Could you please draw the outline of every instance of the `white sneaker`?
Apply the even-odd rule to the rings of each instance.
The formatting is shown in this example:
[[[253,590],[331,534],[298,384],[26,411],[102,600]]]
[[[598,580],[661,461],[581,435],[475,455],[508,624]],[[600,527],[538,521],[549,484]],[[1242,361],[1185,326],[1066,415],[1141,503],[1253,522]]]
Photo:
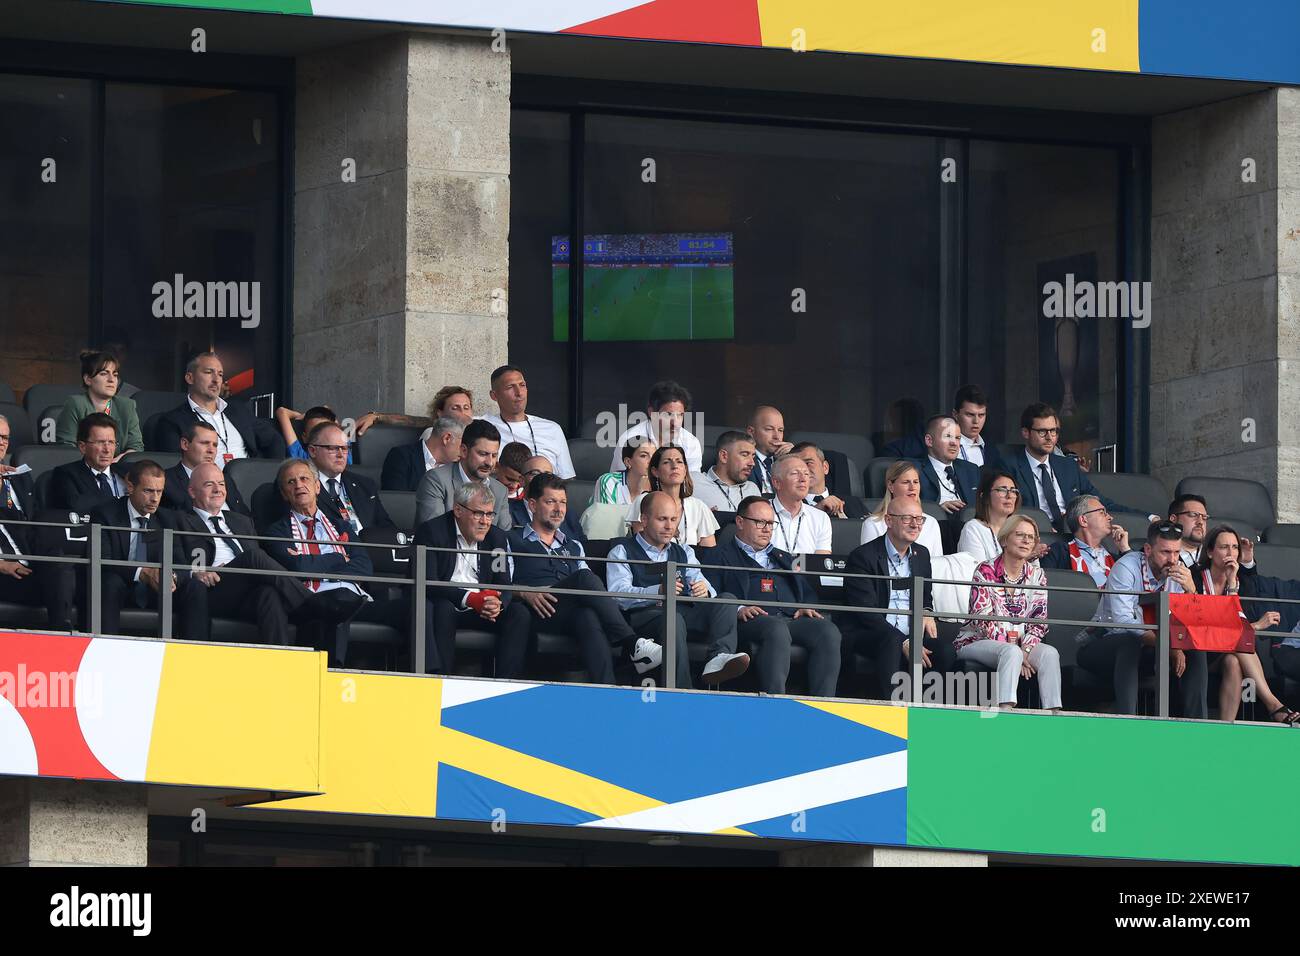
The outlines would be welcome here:
[[[721,653],[712,658],[705,666],[701,675],[702,682],[710,684],[719,684],[733,679],[742,675],[747,669],[750,663],[750,656],[745,653]]]
[[[660,666],[663,654],[662,647],[655,641],[645,638],[639,638],[634,645],[631,657],[638,673],[645,673]]]

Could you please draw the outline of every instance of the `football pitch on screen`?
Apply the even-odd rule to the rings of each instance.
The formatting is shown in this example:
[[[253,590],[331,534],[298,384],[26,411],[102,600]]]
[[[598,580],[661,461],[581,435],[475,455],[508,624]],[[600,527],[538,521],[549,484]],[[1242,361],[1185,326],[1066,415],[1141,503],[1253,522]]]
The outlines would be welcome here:
[[[728,340],[734,337],[733,268],[727,267],[612,268],[588,268],[585,272],[584,306],[585,310],[584,337],[586,341],[685,340]],[[568,267],[553,267],[553,308],[555,341],[568,340]]]

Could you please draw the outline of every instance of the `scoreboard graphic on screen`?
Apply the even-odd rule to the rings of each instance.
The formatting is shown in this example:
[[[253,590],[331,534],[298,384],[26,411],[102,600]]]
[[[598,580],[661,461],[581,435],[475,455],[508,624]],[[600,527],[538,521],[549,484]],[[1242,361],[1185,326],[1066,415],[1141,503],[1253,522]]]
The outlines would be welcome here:
[[[583,238],[584,302],[583,339],[589,341],[729,340],[734,338],[733,241],[732,233],[669,233],[651,234],[594,235]],[[569,236],[552,236],[553,311],[554,340],[567,341],[569,333],[569,280],[572,251]]]

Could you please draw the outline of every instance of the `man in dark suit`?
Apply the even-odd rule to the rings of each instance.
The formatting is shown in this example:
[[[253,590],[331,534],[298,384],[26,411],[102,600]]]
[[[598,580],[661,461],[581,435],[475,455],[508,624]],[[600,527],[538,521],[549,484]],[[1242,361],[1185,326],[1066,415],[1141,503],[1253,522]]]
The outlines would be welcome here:
[[[860,520],[866,518],[866,509],[861,499],[850,492],[847,459],[842,453],[829,450],[824,451],[811,442],[800,442],[793,446],[792,453],[800,457],[812,475],[804,502],[826,512],[833,518],[844,518]],[[837,470],[834,464],[837,459],[840,463]],[[835,483],[836,478],[842,483],[838,487]]]
[[[982,469],[995,469],[1005,467],[997,448],[986,442],[982,436],[987,417],[988,398],[978,385],[966,384],[959,387],[954,397],[952,417],[956,420],[961,432],[960,458]]]
[[[225,383],[224,368],[216,353],[204,352],[189,361],[185,375],[188,391],[186,403],[160,416],[155,431],[160,451],[179,451],[181,439],[189,423],[196,420],[206,421],[217,431],[219,445],[216,462],[222,469],[231,459],[247,457],[277,458],[285,456],[285,444],[271,422],[255,417],[244,402],[228,402],[220,396]]]
[[[477,549],[477,555],[457,554],[446,551],[429,552],[433,579],[450,583],[428,588],[433,602],[433,626],[426,635],[426,666],[430,673],[451,673],[454,666],[456,633],[459,625],[490,631],[496,635],[495,678],[523,677],[531,626],[530,612],[523,602],[512,600],[512,592],[494,587],[511,584],[506,533],[494,526],[495,503],[491,490],[473,483],[458,487],[452,512],[428,520],[416,530],[415,544],[436,548]]]
[[[807,607],[781,608],[744,605],[737,612],[739,641],[753,647],[762,692],[784,694],[790,666],[790,647],[796,642],[808,650],[808,691],[815,696],[834,696],[841,662],[839,629],[816,610]],[[776,516],[770,501],[751,495],[737,505],[736,537],[715,549],[710,562],[726,566],[725,570],[711,569],[705,572],[717,592],[727,592],[745,600],[778,601],[800,604],[817,603],[816,595],[802,575],[773,573],[792,569],[793,556],[770,545]]]
[[[180,444],[182,459],[177,464],[165,470],[166,481],[162,508],[187,513],[192,507],[190,484],[193,472],[202,464],[215,464],[219,444],[216,430],[207,423],[196,419],[187,425]],[[226,509],[247,516],[250,512],[233,481],[227,476],[224,480],[225,489],[224,502]]]
[[[77,432],[77,446],[82,455],[82,460],[58,466],[52,470],[47,503],[48,507],[60,510],[72,510],[83,514],[128,493],[126,482],[112,471],[112,464],[117,455],[117,434],[116,425],[111,417],[103,413],[92,413],[79,421]]]
[[[459,461],[461,436],[464,429],[464,424],[450,417],[440,417],[434,421],[427,438],[423,437],[414,442],[396,446],[390,449],[384,460],[381,476],[381,488],[385,490],[416,491],[426,471],[439,466]]]
[[[929,550],[916,543],[925,514],[916,500],[894,499],[885,517],[886,534],[860,546],[850,553],[846,563],[844,604],[867,608],[890,608],[900,612],[891,615],[839,613],[838,619],[844,638],[844,655],[849,662],[856,651],[867,658],[871,665],[870,693],[873,699],[889,700],[901,657],[910,658],[911,619],[904,613],[911,608],[910,580],[912,575],[931,577]],[[939,636],[935,619],[928,616],[924,620],[925,636],[922,649],[922,665],[936,667],[942,672],[950,670],[955,659],[951,641]],[[933,610],[931,583],[924,584],[923,609]],[[852,575],[883,575],[891,579],[852,577]]]
[[[370,479],[346,470],[349,446],[342,428],[334,422],[321,422],[304,437],[305,448],[322,487],[322,497],[351,527],[354,538],[367,528],[379,529],[393,528],[394,524],[379,497],[379,491]]]
[[[527,496],[508,499],[508,506],[514,529],[521,530],[530,525],[533,519]],[[525,488],[537,474],[553,474],[553,464],[542,454],[525,459],[520,470],[522,480]],[[560,528],[566,539],[576,540],[585,546],[588,542],[585,534],[578,519],[581,509],[567,510]]]
[[[173,590],[173,609],[179,636],[192,640],[207,640],[210,632],[206,587],[188,572],[188,561],[178,538],[174,539],[172,557],[176,570],[169,581],[162,580],[160,568],[139,566],[161,561],[161,533],[156,514],[161,502],[165,480],[163,469],[153,461],[142,459],[132,464],[126,476],[127,495],[99,505],[91,512],[92,523],[129,530],[103,530],[103,556],[106,560],[129,561],[134,566],[112,566],[103,569],[101,623],[104,634],[120,634],[120,615],[123,607],[158,608],[161,587]]]
[[[924,425],[918,427],[916,431],[902,436],[892,441],[880,448],[878,456],[883,457],[918,459],[925,457],[927,453]]]
[[[9,509],[26,516],[29,521],[36,512],[36,505],[34,499],[34,482],[31,474],[12,475],[16,469],[12,465],[0,463],[0,509]],[[11,449],[11,427],[7,418],[0,414],[0,459],[6,458]]]
[[[931,417],[927,423],[925,437],[927,455],[916,462],[921,481],[920,497],[922,501],[937,502],[951,516],[959,514],[964,508],[975,504],[981,476],[979,468],[960,458],[961,434],[955,419],[945,415]]]
[[[37,530],[26,523],[30,519],[21,512],[0,507],[0,602],[45,607],[47,612],[46,628],[52,630],[73,630],[75,626],[74,609],[75,580],[72,565],[22,560],[14,557],[19,554],[40,555]]]
[[[256,622],[267,643],[288,646],[290,642],[289,620],[308,600],[310,593],[302,582],[284,577],[223,573],[224,569],[280,571],[282,567],[260,548],[259,542],[246,538],[257,533],[249,517],[223,508],[226,501],[226,480],[221,470],[211,463],[200,463],[194,467],[188,490],[192,507],[184,511],[159,512],[163,525],[191,535],[182,535],[182,553],[192,556],[197,551],[201,553],[202,570],[193,571],[194,576],[208,588],[208,606],[214,616],[251,619]]]
[[[1058,533],[1069,535],[1065,522],[1067,503],[1081,495],[1093,496],[1112,512],[1142,513],[1100,494],[1074,459],[1054,454],[1060,435],[1059,419],[1054,408],[1044,403],[1034,403],[1026,408],[1021,417],[1021,432],[1026,442],[1024,453],[1006,463],[1020,490],[1022,507],[1037,507],[1047,514]],[[1161,516],[1149,515],[1151,522],[1159,521]]]

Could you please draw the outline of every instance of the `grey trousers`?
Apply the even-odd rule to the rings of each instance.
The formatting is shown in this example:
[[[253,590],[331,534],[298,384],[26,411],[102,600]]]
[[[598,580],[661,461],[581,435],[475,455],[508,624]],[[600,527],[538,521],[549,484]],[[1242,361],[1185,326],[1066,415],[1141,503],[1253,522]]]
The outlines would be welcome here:
[[[997,682],[997,703],[1015,703],[1024,655],[1022,648],[1017,644],[985,639],[963,645],[957,652],[958,660],[971,660],[995,670]],[[1059,654],[1055,648],[1040,641],[1028,655],[1029,661],[1036,671],[1042,707],[1046,709],[1061,708],[1061,679]]]
[[[808,650],[808,680],[810,693],[815,696],[834,697],[841,663],[840,651],[841,635],[839,629],[828,619],[802,618],[797,620],[770,612],[738,625],[738,635],[743,642],[754,646],[760,689],[768,694],[784,694],[790,667],[791,646],[796,643]]]
[[[1118,713],[1136,714],[1139,677],[1139,667],[1143,646],[1143,632],[1112,632],[1093,637],[1078,650],[1077,662],[1101,680],[1113,680]],[[1185,651],[1187,668],[1181,678],[1170,678],[1176,681],[1177,693],[1182,717],[1207,718],[1208,665],[1205,651]]]

